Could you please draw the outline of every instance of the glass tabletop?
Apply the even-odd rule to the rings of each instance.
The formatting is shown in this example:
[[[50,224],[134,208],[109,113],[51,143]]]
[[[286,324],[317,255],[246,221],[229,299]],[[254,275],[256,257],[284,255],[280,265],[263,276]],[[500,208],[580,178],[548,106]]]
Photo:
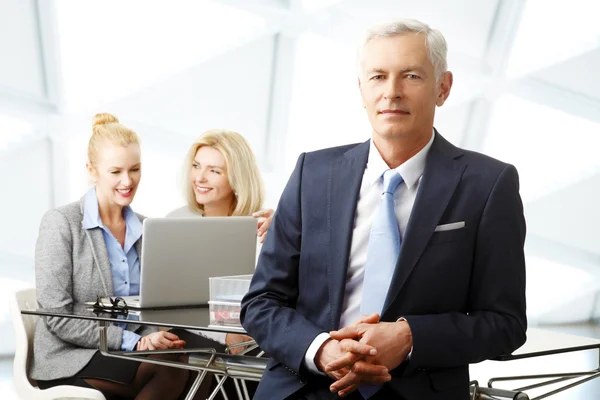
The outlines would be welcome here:
[[[600,339],[586,337],[569,334],[555,332],[547,330],[534,328],[527,329],[527,340],[525,344],[510,355],[504,355],[493,359],[502,361],[506,361],[539,356],[594,349],[600,349]]]
[[[21,310],[22,314],[56,317],[61,317],[120,323],[127,322],[143,325],[160,326],[207,331],[231,333],[245,333],[242,327],[236,326],[210,325],[210,314],[208,306],[160,309],[129,310],[127,313],[119,312],[95,311],[91,305],[77,304],[62,308],[51,308],[27,309]],[[528,337],[526,343],[512,354],[496,357],[495,360],[503,361],[582,350],[595,349],[600,349],[600,339],[584,337],[531,328],[527,332]]]
[[[106,310],[94,310],[93,306],[85,304],[76,304],[70,306],[59,308],[22,309],[21,313],[31,315],[80,319],[120,323],[129,322],[141,325],[160,326],[197,330],[231,333],[246,333],[240,326],[218,325],[210,325],[210,315],[208,306],[201,306],[178,308],[133,310],[115,312]]]

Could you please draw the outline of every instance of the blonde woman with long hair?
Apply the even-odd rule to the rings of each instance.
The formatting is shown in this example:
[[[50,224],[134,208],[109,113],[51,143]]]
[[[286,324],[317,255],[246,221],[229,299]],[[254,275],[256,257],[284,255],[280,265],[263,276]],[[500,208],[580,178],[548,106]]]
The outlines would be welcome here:
[[[273,215],[273,209],[262,210],[264,198],[264,186],[254,154],[250,146],[244,137],[237,132],[215,129],[204,132],[190,147],[185,159],[184,169],[186,205],[169,213],[167,217],[214,216],[253,216],[260,219],[257,234],[262,244]]]
[[[236,132],[225,130],[210,130],[205,132],[191,145],[186,157],[184,167],[186,205],[169,213],[166,217],[194,217],[253,216],[258,219],[257,237],[261,244],[264,240],[274,212],[270,209],[262,210],[264,198],[264,186],[254,154],[249,144],[243,136]],[[201,336],[186,331],[177,329],[172,331],[187,342],[192,347],[207,347],[206,339],[212,340],[210,346],[223,352],[225,346],[252,340],[248,335],[199,332]],[[225,387],[228,393],[235,397],[235,390],[226,382]],[[235,354],[243,350],[243,347],[234,347],[231,352]],[[250,384],[248,389],[253,393],[256,385]]]

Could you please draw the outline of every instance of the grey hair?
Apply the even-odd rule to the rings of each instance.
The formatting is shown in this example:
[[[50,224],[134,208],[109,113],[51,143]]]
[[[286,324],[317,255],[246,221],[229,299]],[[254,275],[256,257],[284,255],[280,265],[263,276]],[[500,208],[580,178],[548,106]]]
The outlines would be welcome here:
[[[358,62],[359,74],[362,74],[363,64],[363,50],[366,44],[371,40],[378,37],[391,37],[408,33],[424,34],[426,38],[426,45],[428,52],[428,57],[434,68],[434,73],[436,81],[440,79],[443,73],[447,71],[447,43],[442,33],[438,30],[430,28],[428,25],[420,21],[412,19],[402,19],[380,24],[372,27],[367,30],[358,49]]]

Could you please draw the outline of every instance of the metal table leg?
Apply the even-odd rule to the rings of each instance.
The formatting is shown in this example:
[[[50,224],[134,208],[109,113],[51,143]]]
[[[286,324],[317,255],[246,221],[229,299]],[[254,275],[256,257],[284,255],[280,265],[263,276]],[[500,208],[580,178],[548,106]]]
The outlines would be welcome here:
[[[195,379],[187,394],[185,398],[185,400],[192,400],[200,386],[205,377],[207,372],[205,371],[201,371],[203,372],[198,372],[198,374]]]
[[[572,383],[562,386],[557,389],[550,391],[531,399],[532,400],[540,400],[548,397],[597,378],[600,377],[600,349],[599,352],[599,367],[590,371],[548,374],[526,375],[493,378],[488,381],[488,387],[492,389],[495,382],[502,382],[526,380],[537,379],[548,379],[546,381],[522,387],[514,390],[517,391],[523,391],[542,387],[577,378],[582,378]]]
[[[527,394],[523,392],[519,391],[515,391],[493,388],[480,387],[477,380],[470,382],[470,388],[471,400],[498,400],[502,399],[521,400],[530,400]]]
[[[141,355],[162,354],[179,354],[189,352],[198,351],[199,349],[186,350],[182,349],[160,351],[110,352],[108,348],[107,330],[111,323],[106,321],[97,321],[100,327],[99,338],[99,350],[103,356],[132,360],[132,359],[148,363],[165,366],[198,371],[198,375],[191,386],[185,399],[190,400],[194,397],[205,377],[207,372],[211,372],[210,365],[214,359],[215,350],[201,349],[205,352],[212,353],[206,364],[205,368],[198,366],[192,366],[181,362],[161,360],[149,358],[141,357]]]

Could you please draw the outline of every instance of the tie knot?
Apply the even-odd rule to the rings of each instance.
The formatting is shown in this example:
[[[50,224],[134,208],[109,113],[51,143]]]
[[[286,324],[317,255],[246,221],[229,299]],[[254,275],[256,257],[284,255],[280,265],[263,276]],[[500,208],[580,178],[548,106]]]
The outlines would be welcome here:
[[[389,169],[384,172],[383,177],[383,193],[394,193],[394,192],[398,186],[403,180],[402,176],[394,169]]]

